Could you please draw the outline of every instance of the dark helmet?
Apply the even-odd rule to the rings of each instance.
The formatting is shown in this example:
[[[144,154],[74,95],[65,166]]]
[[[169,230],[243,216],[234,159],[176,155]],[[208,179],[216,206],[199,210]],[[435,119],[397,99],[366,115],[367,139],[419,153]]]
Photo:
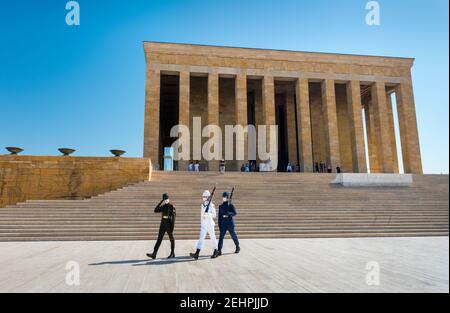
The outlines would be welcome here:
[[[227,192],[223,192],[223,197],[224,197],[228,198],[229,197],[229,193]]]
[[[167,193],[165,193],[162,195],[162,199],[165,200],[169,199],[169,194]]]

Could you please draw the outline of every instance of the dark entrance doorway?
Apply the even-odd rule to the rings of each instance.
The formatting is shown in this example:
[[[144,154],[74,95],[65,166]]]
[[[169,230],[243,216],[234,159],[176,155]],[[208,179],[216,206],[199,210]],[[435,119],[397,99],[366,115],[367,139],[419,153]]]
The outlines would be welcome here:
[[[179,123],[179,76],[171,75],[161,75],[160,100],[160,133],[161,137],[159,151],[159,163],[162,171],[163,167],[163,153],[165,147],[169,147],[178,139],[170,137],[170,132],[171,128]],[[177,169],[176,161],[173,169]]]
[[[249,125],[253,125],[256,130],[257,125],[256,118],[256,88],[261,86],[261,81],[255,80],[248,80],[247,87],[248,92],[247,93],[247,124]],[[257,160],[253,158],[252,160],[249,156],[248,164],[249,162],[249,167],[250,171],[256,171],[257,169]]]

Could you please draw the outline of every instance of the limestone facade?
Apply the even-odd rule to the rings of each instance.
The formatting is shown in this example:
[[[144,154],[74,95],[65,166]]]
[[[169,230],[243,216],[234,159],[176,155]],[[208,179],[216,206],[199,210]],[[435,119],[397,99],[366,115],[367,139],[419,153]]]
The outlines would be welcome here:
[[[151,179],[151,163],[149,159],[141,158],[107,157],[88,157],[54,156],[0,155],[0,208],[29,200],[82,199],[94,196],[123,187],[129,184]]]
[[[393,104],[397,109],[402,156],[405,173],[422,174],[422,168],[411,73],[414,59],[406,58],[336,54],[226,47],[152,42],[144,42],[146,62],[145,130],[144,139],[144,157],[150,158],[157,168],[161,168],[163,148],[175,140],[162,135],[168,132],[161,125],[172,115],[176,115],[175,121],[190,128],[192,138],[194,117],[201,117],[202,127],[208,124],[219,125],[224,133],[224,125],[279,125],[278,143],[280,170],[289,162],[299,167],[302,172],[313,172],[316,163],[321,162],[332,165],[334,170],[339,165],[344,172],[366,173],[369,169],[374,173],[395,173],[399,171],[393,112]],[[191,138],[190,160],[199,160],[203,168],[215,171],[219,160],[207,162],[193,152],[193,146],[207,142],[206,138],[197,139]],[[238,170],[248,157],[246,148],[244,160],[229,161],[229,168]],[[185,170],[189,159],[177,163],[178,169]],[[394,104],[391,96],[394,92],[397,100]],[[223,159],[225,142],[223,140],[222,151]]]

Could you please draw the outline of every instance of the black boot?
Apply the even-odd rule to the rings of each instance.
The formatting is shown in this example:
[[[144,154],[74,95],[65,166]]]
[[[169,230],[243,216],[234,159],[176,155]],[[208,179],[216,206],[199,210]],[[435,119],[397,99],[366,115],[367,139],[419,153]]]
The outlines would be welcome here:
[[[213,259],[218,257],[219,255],[219,253],[217,249],[215,249],[212,256],[210,257]]]
[[[218,256],[221,256],[222,254],[222,250],[220,250],[222,249],[218,250]]]
[[[195,253],[190,253],[190,256],[196,260],[198,260],[200,251],[200,249],[197,249]]]
[[[237,246],[236,247],[235,253],[238,254],[240,252],[240,248],[241,247]]]
[[[152,252],[154,253],[149,254],[151,253],[146,254],[149,258],[154,259],[156,258],[156,253]]]
[[[173,250],[168,257],[167,259],[175,258],[175,255]]]

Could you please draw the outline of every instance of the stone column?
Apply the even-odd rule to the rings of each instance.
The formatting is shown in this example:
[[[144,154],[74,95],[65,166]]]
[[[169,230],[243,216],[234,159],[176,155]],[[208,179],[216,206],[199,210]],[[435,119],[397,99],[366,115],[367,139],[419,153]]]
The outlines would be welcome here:
[[[393,168],[394,173],[399,173],[398,157],[397,152],[397,147],[395,133],[395,129],[393,116],[392,99],[391,94],[387,94],[387,98],[386,99],[387,103],[388,119],[389,127],[390,139],[392,156]]]
[[[275,117],[275,96],[274,77],[270,76],[265,76],[263,80],[263,122],[266,125],[275,125],[276,120]]]
[[[374,111],[374,118],[375,128],[377,153],[378,163],[380,167],[380,171],[383,173],[393,173],[393,167],[391,145],[389,128],[387,104],[386,99],[386,88],[384,82],[377,82],[373,84],[371,89],[372,103]]]
[[[340,151],[337,119],[336,106],[335,85],[334,80],[328,79],[322,82],[322,108],[324,119],[324,124],[326,143],[327,160],[327,164],[331,164],[334,173],[336,166],[340,165]]]
[[[312,143],[311,121],[310,110],[309,87],[309,83],[308,79],[298,78],[296,85],[297,113],[298,128],[298,132],[299,144],[298,151],[300,158],[300,163],[301,171],[306,172],[313,172],[314,168],[313,162]]]
[[[235,123],[244,127],[246,127],[248,122],[247,101],[247,76],[244,74],[237,74],[235,81]],[[244,160],[236,160],[236,170],[239,170],[239,165],[244,163],[248,161],[248,137],[245,133],[243,141],[236,135],[236,156],[242,153],[244,157]],[[244,151],[241,151],[243,146]]]
[[[417,122],[416,116],[414,99],[412,82],[410,78],[409,78],[408,82],[400,84],[396,89],[397,107],[401,141],[403,161],[404,169],[405,173],[423,174],[422,164]]]
[[[154,169],[161,169],[161,165],[159,163],[160,157],[159,153],[160,139],[160,71],[155,69],[147,68],[146,77],[145,115],[144,130],[144,157],[150,158]]]
[[[352,153],[353,173],[367,173],[367,166],[365,153],[364,132],[362,118],[362,107],[361,98],[360,81],[351,81],[347,83],[347,100],[349,119],[350,137]]]
[[[189,130],[190,124],[190,72],[180,72],[179,77],[179,125],[185,125]],[[178,163],[178,167],[180,171],[186,171],[192,154],[190,153],[189,160],[180,160]],[[183,147],[183,149],[187,149],[187,147]],[[189,140],[190,143],[190,137]]]
[[[208,125],[213,125],[220,126],[219,123],[219,77],[218,73],[209,73],[208,78],[208,102],[207,107],[208,113],[207,111],[208,117]],[[214,160],[208,161],[208,171],[218,171],[219,167],[220,159],[218,160]],[[220,147],[215,147],[216,150]]]
[[[378,162],[376,147],[376,139],[374,117],[374,111],[372,101],[365,105],[365,110],[366,128],[367,132],[368,148],[370,168],[370,173],[380,173],[380,168]]]
[[[287,132],[288,152],[289,160],[293,166],[297,165],[300,161],[297,155],[299,150],[297,146],[296,113],[295,98],[294,93],[293,86],[287,85],[286,88],[286,112]]]
[[[270,125],[276,125],[275,108],[275,95],[274,76],[265,76],[263,79],[262,93],[263,97],[262,102],[262,115],[263,117],[262,124],[266,126],[266,148],[269,152],[270,144]],[[276,140],[278,141],[278,137]]]

